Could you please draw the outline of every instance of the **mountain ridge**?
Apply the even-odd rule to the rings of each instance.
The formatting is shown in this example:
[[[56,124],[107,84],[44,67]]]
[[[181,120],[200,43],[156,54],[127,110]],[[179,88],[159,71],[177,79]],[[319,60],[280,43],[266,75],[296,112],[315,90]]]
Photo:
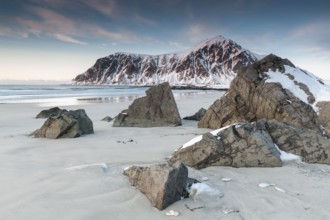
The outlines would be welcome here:
[[[158,84],[167,81],[172,86],[180,86],[185,85],[198,86],[229,85],[239,69],[258,60],[260,56],[250,51],[243,48],[238,44],[231,40],[219,35],[220,36],[205,40],[188,49],[181,52],[156,55],[139,54],[118,52],[98,59],[94,65],[82,74],[77,75],[73,81],[75,84],[88,85],[149,85]]]

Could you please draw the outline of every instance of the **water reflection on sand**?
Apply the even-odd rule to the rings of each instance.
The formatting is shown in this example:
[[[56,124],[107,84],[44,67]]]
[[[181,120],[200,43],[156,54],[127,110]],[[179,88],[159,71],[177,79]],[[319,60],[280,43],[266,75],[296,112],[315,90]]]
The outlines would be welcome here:
[[[81,97],[77,98],[77,104],[82,103],[119,103],[128,101],[132,101],[140,97],[146,96],[142,94],[138,94],[140,95],[128,95],[110,96],[96,97]],[[184,91],[180,90],[178,91],[173,91],[174,98],[178,101],[179,100],[188,98],[192,98],[197,94],[202,94],[213,93],[216,91],[195,91],[197,90],[189,91]]]
[[[137,98],[142,97],[142,95],[131,95],[129,96],[125,96],[107,97],[93,97],[81,98],[77,98],[78,103],[79,102],[92,103],[118,103],[128,101],[132,101]]]

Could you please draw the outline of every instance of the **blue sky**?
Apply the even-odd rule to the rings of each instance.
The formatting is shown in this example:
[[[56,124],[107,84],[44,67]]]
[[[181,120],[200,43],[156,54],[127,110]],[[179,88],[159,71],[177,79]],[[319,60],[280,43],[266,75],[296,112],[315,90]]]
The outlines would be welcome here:
[[[298,66],[311,72],[325,79],[330,79],[330,1],[258,0],[159,0],[0,0],[0,80],[8,79],[27,80],[70,80],[94,64],[96,59],[117,52],[127,52],[149,54],[158,54],[182,51],[205,39],[218,35],[222,35],[235,41],[244,47],[257,53],[264,54],[273,53],[284,58],[288,58]]]

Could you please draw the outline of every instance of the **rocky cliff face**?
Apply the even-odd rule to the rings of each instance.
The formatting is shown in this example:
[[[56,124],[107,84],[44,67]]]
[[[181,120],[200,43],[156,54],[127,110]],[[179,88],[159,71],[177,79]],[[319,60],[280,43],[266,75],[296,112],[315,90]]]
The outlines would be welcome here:
[[[219,36],[212,39],[204,41],[189,50],[179,53],[159,55],[145,55],[121,53],[116,53],[103,58],[98,59],[94,65],[85,72],[77,76],[73,81],[77,84],[107,84],[122,85],[126,84],[135,85],[149,85],[158,84],[166,81],[173,85],[229,85],[231,81],[235,76],[238,70],[242,67],[250,64],[258,60],[256,54],[244,49],[239,45],[231,40]]]
[[[229,90],[221,99],[217,100],[210,107],[205,115],[199,123],[199,127],[213,128],[214,129],[242,121],[254,121],[260,119],[275,119],[278,121],[289,121],[297,125],[311,129],[319,129],[320,123],[318,117],[318,110],[317,103],[324,100],[324,98],[329,99],[330,87],[324,84],[320,79],[313,75],[294,66],[289,60],[278,57],[274,55],[270,55],[253,64],[242,68],[232,82]]]

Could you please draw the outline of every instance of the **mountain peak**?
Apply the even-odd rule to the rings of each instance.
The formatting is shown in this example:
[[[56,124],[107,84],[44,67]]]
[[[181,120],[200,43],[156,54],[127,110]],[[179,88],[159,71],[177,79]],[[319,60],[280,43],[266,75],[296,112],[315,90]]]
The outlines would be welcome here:
[[[80,84],[109,84],[120,85],[124,84],[133,85],[149,85],[158,84],[166,81],[173,85],[194,85],[198,86],[215,85],[229,86],[231,81],[241,67],[253,63],[258,60],[256,55],[249,51],[244,49],[236,43],[220,35],[203,41],[191,48],[185,51],[177,53],[158,55],[147,55],[127,53],[116,53],[103,58],[98,59],[93,67],[89,68],[86,72],[79,75],[74,79],[75,83]]]

